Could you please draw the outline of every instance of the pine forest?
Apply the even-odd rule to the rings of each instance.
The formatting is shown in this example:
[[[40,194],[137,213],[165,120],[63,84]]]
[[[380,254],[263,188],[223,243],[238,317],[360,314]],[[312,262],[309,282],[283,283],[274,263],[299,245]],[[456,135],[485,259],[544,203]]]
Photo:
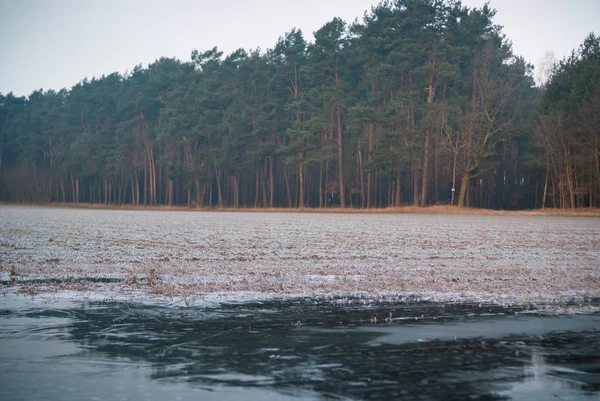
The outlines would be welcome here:
[[[600,37],[591,33],[570,56],[555,64],[546,82],[535,84],[532,64],[512,52],[510,40],[495,23],[492,7],[469,8],[450,0],[398,0],[382,2],[351,24],[334,17],[310,37],[295,28],[282,35],[271,49],[239,50],[227,55],[216,48],[192,51],[189,62],[163,57],[146,67],[137,66],[125,74],[115,73],[82,81],[70,89],[37,91],[24,98],[0,93],[0,200],[5,202],[50,203],[87,203],[111,205],[252,208],[376,208],[441,205],[498,209],[569,208],[600,207]]]

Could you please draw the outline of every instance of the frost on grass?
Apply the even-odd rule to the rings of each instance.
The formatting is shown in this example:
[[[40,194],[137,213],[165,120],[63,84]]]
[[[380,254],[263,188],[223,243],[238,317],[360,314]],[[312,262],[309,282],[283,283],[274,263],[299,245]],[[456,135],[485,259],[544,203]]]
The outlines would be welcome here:
[[[0,276],[3,282],[16,284],[3,290],[30,293],[73,291],[84,293],[143,294],[153,297],[172,297],[197,298],[217,294],[253,294],[257,296],[320,296],[401,297],[407,294],[419,294],[433,300],[480,300],[488,302],[537,302],[558,304],[568,298],[587,299],[600,296],[600,218],[525,216],[350,214],[236,213],[65,209],[0,206]]]

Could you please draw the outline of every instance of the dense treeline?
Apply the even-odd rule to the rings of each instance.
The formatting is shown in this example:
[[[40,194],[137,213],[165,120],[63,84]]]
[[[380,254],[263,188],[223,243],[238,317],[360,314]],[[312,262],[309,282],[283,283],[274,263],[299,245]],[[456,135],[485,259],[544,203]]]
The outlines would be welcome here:
[[[349,25],[336,18],[314,33],[314,42],[307,42],[300,30],[291,30],[266,52],[239,50],[225,57],[218,49],[192,52],[191,62],[162,58],[146,68],[138,66],[126,75],[115,74],[82,81],[70,90],[35,92],[26,98],[0,95],[0,200],[16,202],[85,202],[111,204],[255,207],[376,207],[441,204],[495,208],[569,207],[600,204],[598,121],[599,88],[589,84],[599,82],[598,38],[590,36],[580,52],[560,64],[545,91],[535,87],[530,65],[512,53],[510,44],[493,21],[494,11],[487,7],[470,9],[452,0],[394,0],[375,7],[359,22]]]
[[[546,88],[540,107],[540,115],[536,120],[536,126],[534,132],[538,151],[537,160],[542,162],[545,175],[542,206],[567,207],[600,206],[600,37],[589,35],[578,51],[559,63],[554,70],[552,78]]]

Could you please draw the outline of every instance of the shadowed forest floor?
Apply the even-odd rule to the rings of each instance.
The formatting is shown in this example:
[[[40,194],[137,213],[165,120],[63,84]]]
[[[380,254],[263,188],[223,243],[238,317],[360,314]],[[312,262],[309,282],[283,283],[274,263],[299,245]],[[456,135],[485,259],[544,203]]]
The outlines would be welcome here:
[[[552,208],[525,210],[498,210],[440,205],[422,207],[412,206],[381,208],[346,208],[342,209],[338,207],[320,208],[234,208],[172,206],[138,206],[126,205],[78,203],[51,203],[47,204],[35,204],[36,207],[50,207],[73,208],[118,210],[151,210],[164,211],[241,212],[297,213],[343,213],[378,214],[382,213],[413,214],[441,214],[519,216],[565,216],[588,217],[600,217],[600,208],[580,208],[566,209]]]

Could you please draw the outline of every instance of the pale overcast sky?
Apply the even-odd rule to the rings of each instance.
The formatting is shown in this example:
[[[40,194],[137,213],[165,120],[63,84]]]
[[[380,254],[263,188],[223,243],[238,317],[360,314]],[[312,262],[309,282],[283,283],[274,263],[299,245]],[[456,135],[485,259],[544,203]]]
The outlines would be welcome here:
[[[38,88],[51,89],[69,88],[85,77],[99,76],[117,71],[122,73],[140,63],[145,66],[161,56],[174,57],[188,61],[192,49],[204,50],[217,46],[227,53],[239,48],[271,48],[282,34],[294,27],[302,29],[307,39],[312,40],[312,33],[334,17],[340,17],[348,22],[362,16],[378,0],[304,0],[298,1],[264,0],[0,0],[0,92],[26,96]],[[590,31],[600,35],[600,0],[490,0],[491,6],[497,10],[496,23],[504,26],[504,33],[512,40],[515,53],[524,56],[527,61],[537,64],[547,51],[553,51],[559,59],[578,46]],[[463,0],[463,5],[481,7],[487,0]]]

